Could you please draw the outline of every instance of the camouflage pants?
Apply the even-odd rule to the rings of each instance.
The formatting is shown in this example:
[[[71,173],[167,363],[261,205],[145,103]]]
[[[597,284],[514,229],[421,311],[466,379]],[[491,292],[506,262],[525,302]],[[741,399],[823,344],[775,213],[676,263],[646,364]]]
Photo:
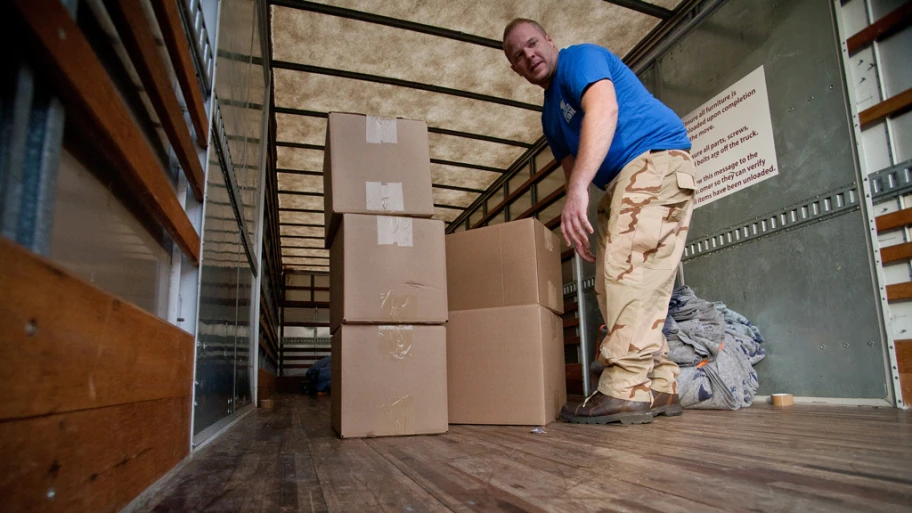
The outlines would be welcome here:
[[[694,184],[694,165],[688,152],[673,150],[643,154],[631,161],[609,185],[598,207],[598,238],[595,289],[602,314],[609,332],[601,344],[598,359],[605,367],[597,389],[603,394],[631,401],[653,402],[650,389],[666,393],[677,393],[678,366],[667,358],[668,346],[662,331],[678,265],[682,256],[693,208]]]

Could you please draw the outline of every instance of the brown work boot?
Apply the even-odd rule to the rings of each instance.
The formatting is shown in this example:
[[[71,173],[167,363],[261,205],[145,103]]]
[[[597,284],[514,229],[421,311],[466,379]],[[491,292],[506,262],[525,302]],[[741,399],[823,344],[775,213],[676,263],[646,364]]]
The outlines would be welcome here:
[[[568,404],[564,406],[560,414],[561,418],[572,423],[595,424],[605,424],[617,422],[624,424],[637,424],[652,423],[653,417],[649,403],[619,399],[597,392],[588,398],[582,404],[574,405]]]
[[[667,416],[678,416],[682,415],[683,411],[678,394],[670,394],[651,390],[653,398],[653,403],[652,412],[654,416],[664,415]]]

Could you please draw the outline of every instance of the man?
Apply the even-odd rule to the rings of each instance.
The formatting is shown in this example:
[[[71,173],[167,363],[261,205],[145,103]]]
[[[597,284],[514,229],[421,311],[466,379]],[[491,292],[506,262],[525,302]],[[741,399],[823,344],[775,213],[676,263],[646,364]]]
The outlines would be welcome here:
[[[542,120],[544,133],[555,159],[560,162],[567,178],[566,199],[561,218],[561,230],[565,240],[584,259],[597,265],[595,288],[601,312],[610,331],[600,345],[598,358],[604,367],[597,391],[579,405],[565,405],[560,416],[573,423],[649,423],[655,415],[681,415],[676,379],[680,368],[666,357],[668,346],[662,330],[678,264],[682,255],[693,206],[694,168],[689,152],[691,145],[681,119],[649,93],[626,65],[608,50],[594,45],[580,45],[558,50],[545,30],[535,20],[515,19],[504,30],[503,48],[514,72],[545,90]],[[587,218],[590,182],[607,191],[598,205],[597,257],[592,255],[588,235],[594,231]]]

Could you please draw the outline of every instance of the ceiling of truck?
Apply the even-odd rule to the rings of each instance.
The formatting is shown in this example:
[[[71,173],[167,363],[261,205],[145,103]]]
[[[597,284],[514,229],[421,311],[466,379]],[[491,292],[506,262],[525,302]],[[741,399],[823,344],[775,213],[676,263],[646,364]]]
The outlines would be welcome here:
[[[542,136],[540,125],[542,90],[513,73],[500,47],[503,27],[515,17],[537,19],[549,32],[558,48],[585,42],[600,44],[623,57],[675,10],[681,0],[515,0],[511,1],[469,0],[432,1],[428,0],[329,0],[323,1],[271,0],[271,38],[279,196],[279,213],[283,266],[297,270],[328,271],[328,251],[323,248],[323,197],[322,167],[327,112],[337,111],[362,113],[387,118],[404,117],[428,122],[435,218],[451,223]]]

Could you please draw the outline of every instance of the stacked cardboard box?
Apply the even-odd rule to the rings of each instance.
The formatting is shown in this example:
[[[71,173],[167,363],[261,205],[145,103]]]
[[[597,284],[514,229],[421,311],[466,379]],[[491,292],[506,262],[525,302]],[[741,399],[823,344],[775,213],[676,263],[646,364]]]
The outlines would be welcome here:
[[[556,419],[566,398],[562,319],[558,316],[563,310],[559,241],[555,235],[536,219],[528,219],[449,235],[446,242],[449,319],[447,330],[447,362],[449,422],[460,424],[544,425]]]
[[[446,344],[447,298],[444,227],[441,221],[431,220],[433,205],[428,150],[427,126],[424,122],[400,119],[389,120],[360,115],[333,113],[329,114],[324,161],[324,193],[326,209],[326,246],[330,249],[331,295],[330,322],[332,332],[332,426],[342,438],[440,433],[447,431]]]

